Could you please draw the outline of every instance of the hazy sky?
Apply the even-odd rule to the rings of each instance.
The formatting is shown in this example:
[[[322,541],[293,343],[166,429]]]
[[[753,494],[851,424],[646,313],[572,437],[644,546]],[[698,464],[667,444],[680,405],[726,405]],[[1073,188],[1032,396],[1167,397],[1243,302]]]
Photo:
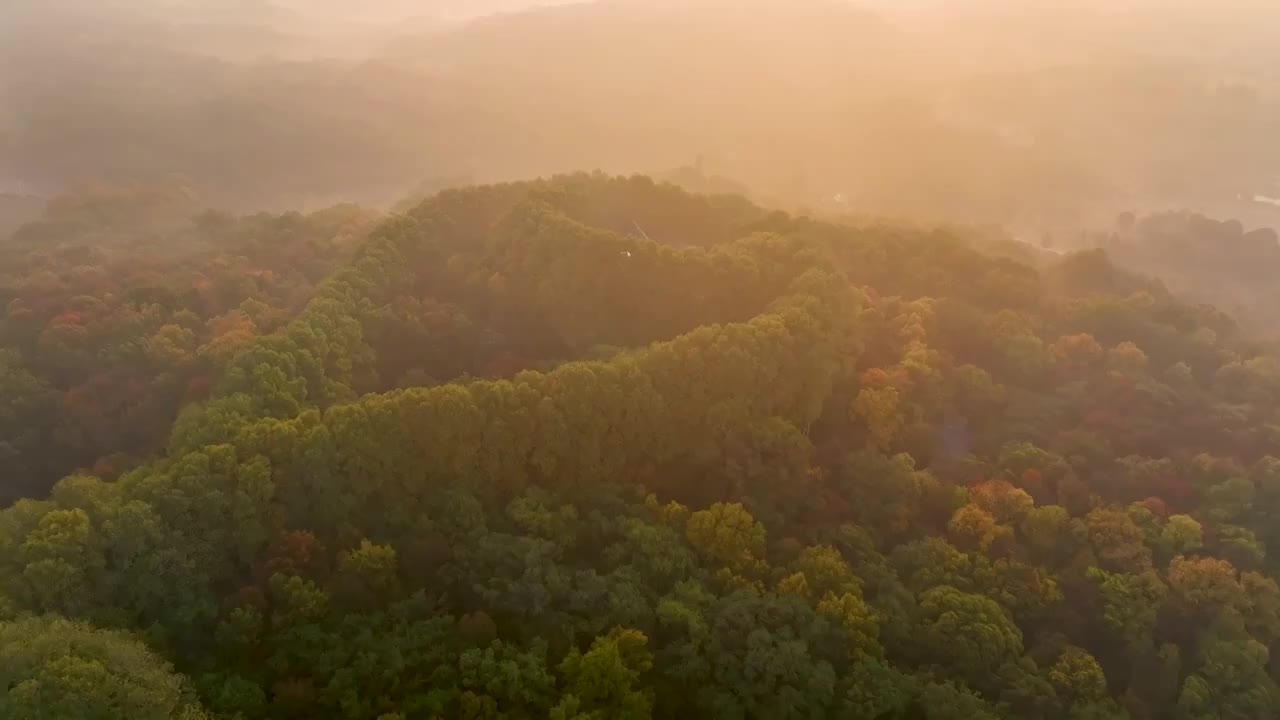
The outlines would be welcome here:
[[[659,173],[703,156],[711,170],[774,196],[793,195],[799,201],[840,192],[879,210],[1007,220],[1010,214],[1056,224],[1079,218],[1083,211],[1220,204],[1246,193],[1276,194],[1274,178],[1280,175],[1280,0],[705,0],[601,0],[593,7],[523,15],[467,26],[457,20],[568,0],[0,0],[0,30],[22,16],[83,20],[0,36],[0,177],[43,191],[83,177],[181,174],[240,203],[383,199],[425,179],[463,176],[491,180],[584,169]],[[150,18],[147,24],[106,22],[113,15]]]
[[[538,5],[566,4],[575,0],[381,0],[373,2],[351,2],[347,0],[277,0],[278,4],[300,13],[335,19],[351,19],[383,21],[420,16],[459,18],[474,17],[493,13],[516,11]]]

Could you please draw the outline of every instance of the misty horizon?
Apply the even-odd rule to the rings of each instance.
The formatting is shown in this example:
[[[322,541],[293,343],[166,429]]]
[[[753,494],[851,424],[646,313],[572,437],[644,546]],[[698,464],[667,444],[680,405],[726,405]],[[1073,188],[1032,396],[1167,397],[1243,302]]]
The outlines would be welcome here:
[[[1255,41],[1280,24],[1280,9],[1247,0],[1211,12],[1192,2],[1056,3],[810,0],[801,3],[631,0],[588,2],[387,2],[358,6],[288,0],[229,3],[182,0],[111,3],[19,1],[0,13],[0,32],[11,32],[0,77],[1,190],[45,195],[88,181],[178,176],[218,206],[253,207],[317,206],[345,200],[387,205],[434,178],[513,179],[584,169],[662,174],[701,158],[706,167],[773,201],[813,208],[840,194],[866,213],[1007,224],[1028,232],[1068,222],[1091,227],[1124,210],[1201,209],[1268,219],[1270,205],[1252,199],[1280,195],[1280,143],[1268,129],[1280,117],[1276,49]],[[956,181],[972,167],[982,166],[979,183]],[[96,32],[67,31],[79,22],[93,22]]]

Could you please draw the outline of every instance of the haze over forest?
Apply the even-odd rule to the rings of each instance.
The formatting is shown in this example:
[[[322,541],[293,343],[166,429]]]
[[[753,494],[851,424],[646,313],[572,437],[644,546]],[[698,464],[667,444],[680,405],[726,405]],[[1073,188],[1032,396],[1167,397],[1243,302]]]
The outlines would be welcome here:
[[[0,719],[34,720],[1275,720],[1280,703],[1280,167],[1280,9],[1273,0],[608,0],[585,2],[471,0],[0,0]]]
[[[735,180],[769,201],[818,209],[841,194],[855,213],[1003,224],[1032,234],[1108,221],[1118,212],[1190,208],[1262,225],[1275,212],[1252,197],[1278,195],[1280,102],[1274,42],[1280,14],[1267,2],[1019,2],[995,0],[854,3],[835,0],[610,0],[542,8],[515,1],[339,3],[335,2],[151,0],[125,2],[17,0],[3,10],[0,76],[0,181],[7,190],[47,194],[86,180],[180,176],[212,204],[246,208],[318,207],[340,199],[387,204],[421,183],[514,179],[585,168],[660,174],[701,159],[707,172]]]

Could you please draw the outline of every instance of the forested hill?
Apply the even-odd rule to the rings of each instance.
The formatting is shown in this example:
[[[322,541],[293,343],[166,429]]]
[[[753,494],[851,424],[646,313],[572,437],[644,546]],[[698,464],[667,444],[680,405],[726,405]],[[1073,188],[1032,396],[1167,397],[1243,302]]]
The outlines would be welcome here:
[[[266,279],[250,291],[280,300],[179,311],[197,299],[141,285],[101,289],[113,313],[64,317],[41,329],[20,297],[6,297],[0,427],[39,433],[24,402],[85,370],[45,365],[95,332],[95,319],[128,312],[131,341],[98,345],[88,357],[196,363],[185,405],[151,462],[104,479],[79,473],[0,512],[0,717],[448,719],[835,718],[962,720],[990,718],[1246,720],[1274,717],[1280,613],[1275,513],[1280,509],[1280,368],[1215,309],[1183,303],[1156,282],[1116,269],[1101,252],[1069,256],[1043,269],[984,254],[945,232],[834,225],[767,211],[735,198],[697,196],[641,178],[578,177],[444,192],[342,244],[318,220],[205,218],[209,244],[243,242],[234,262],[268,266],[282,257],[327,257],[328,278]],[[39,259],[51,279],[85,267],[55,252]],[[229,307],[245,318],[230,339],[212,329]],[[267,254],[274,231],[297,239],[289,255]],[[28,487],[22,464],[6,463],[8,486]]]
[[[1275,230],[1265,227],[1247,229],[1239,220],[1216,221],[1195,212],[1159,213],[1137,219],[1131,214],[1121,215],[1112,231],[1094,238],[1096,243],[1118,262],[1159,275],[1177,292],[1211,303],[1229,312],[1245,327],[1256,334],[1274,339],[1280,329],[1280,315],[1277,311],[1280,290],[1274,281],[1276,269],[1280,269],[1280,243]]]

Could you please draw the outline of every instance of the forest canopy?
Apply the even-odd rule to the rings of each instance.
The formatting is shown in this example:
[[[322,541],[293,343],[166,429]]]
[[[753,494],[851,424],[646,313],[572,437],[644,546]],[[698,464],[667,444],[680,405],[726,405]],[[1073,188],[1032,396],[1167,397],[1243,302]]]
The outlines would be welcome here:
[[[32,720],[1275,720],[1280,703],[1280,242],[1280,4],[1254,0],[0,0],[0,719]]]
[[[646,178],[583,174],[445,191],[383,218],[348,205],[308,215],[185,214],[190,195],[174,188],[99,189],[52,203],[4,245],[19,264],[0,275],[0,447],[8,505],[0,515],[0,708],[6,716],[185,718],[553,718],[1186,719],[1270,719],[1279,701],[1280,590],[1275,513],[1280,511],[1280,362],[1223,312],[1186,301],[1099,250],[1021,261],[958,233],[888,224],[848,225],[774,211],[730,195],[697,195]]]

